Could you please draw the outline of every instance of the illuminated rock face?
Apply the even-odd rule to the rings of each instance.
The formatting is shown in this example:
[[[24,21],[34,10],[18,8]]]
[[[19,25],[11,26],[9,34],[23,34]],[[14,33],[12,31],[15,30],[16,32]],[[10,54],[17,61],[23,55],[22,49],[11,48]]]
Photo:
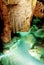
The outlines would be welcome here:
[[[16,4],[21,0],[2,0],[4,1],[6,5],[11,4]]]
[[[11,39],[11,31],[14,31],[12,32],[14,33],[20,31],[24,32],[29,30],[31,22],[30,22],[32,18],[33,13],[35,6],[37,0],[0,0],[0,10],[2,10],[2,13],[1,13],[3,16],[4,24],[3,33],[1,35],[1,39],[4,40],[2,41],[6,43],[10,41]],[[6,6],[7,4],[8,8]],[[11,23],[11,27],[10,25]],[[2,3],[2,1],[3,1],[3,2]],[[5,4],[6,4],[6,5],[5,6]],[[12,29],[13,30],[11,30],[11,29]]]
[[[44,16],[44,4],[42,2],[38,1],[37,0],[37,4],[34,12],[34,16],[38,17],[39,18],[43,18]]]
[[[11,27],[14,33],[19,31],[23,31],[24,32],[29,30],[31,22],[30,22],[32,18],[33,13],[35,6],[37,0],[6,0],[8,1],[4,0],[3,1],[10,7],[8,7],[9,11],[10,20],[11,24]],[[9,5],[10,5],[11,6],[9,6]]]
[[[10,15],[11,19],[10,20],[12,19],[12,21],[11,21],[13,25],[12,26],[13,27],[13,32],[15,32],[15,31],[28,31],[30,27],[30,22],[29,22],[32,14],[32,7],[31,7],[31,3],[24,0],[23,0],[23,3],[22,0],[15,6],[12,9],[10,9],[10,14],[11,14],[11,16]],[[13,22],[12,21],[13,21]]]

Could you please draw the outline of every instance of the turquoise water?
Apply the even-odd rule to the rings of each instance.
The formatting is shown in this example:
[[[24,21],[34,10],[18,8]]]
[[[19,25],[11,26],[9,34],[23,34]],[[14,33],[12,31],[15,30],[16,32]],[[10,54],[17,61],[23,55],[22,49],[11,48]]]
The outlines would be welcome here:
[[[34,58],[29,54],[28,50],[30,46],[28,45],[30,44],[25,43],[21,40],[19,40],[18,43],[16,43],[12,46],[7,54],[2,55],[2,58],[0,55],[1,60],[3,65],[44,65],[44,64]]]
[[[4,65],[44,65],[44,63],[41,62],[32,56],[31,55],[29,52],[29,51],[33,44],[37,45],[36,44],[36,41],[37,43],[36,38],[38,39],[39,38],[44,39],[44,30],[39,29],[41,30],[37,30],[37,29],[34,25],[34,28],[32,27],[29,32],[25,32],[25,33],[22,32],[18,33],[22,36],[21,37],[17,39],[18,38],[13,38],[11,42],[8,44],[4,45],[6,49],[7,48],[9,48],[5,50],[8,52],[4,52],[4,53],[0,55],[0,62]],[[37,44],[39,45],[38,42]],[[16,40],[17,40],[17,41],[16,42]],[[41,53],[42,53],[42,52],[41,51]]]

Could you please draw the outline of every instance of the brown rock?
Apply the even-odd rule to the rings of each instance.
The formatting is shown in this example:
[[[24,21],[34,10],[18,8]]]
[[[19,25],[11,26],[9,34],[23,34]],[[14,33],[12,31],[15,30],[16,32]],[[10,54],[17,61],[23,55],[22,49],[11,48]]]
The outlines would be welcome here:
[[[2,16],[2,18],[4,22],[4,26],[3,31],[1,35],[1,38],[4,43],[6,43],[10,41],[11,39],[11,31],[9,18],[7,6],[1,1],[3,0],[0,0],[0,9]],[[9,24],[8,25],[8,23],[9,23]]]
[[[13,5],[8,6],[9,14],[10,17],[9,18],[10,18],[11,27],[14,33],[19,31],[23,31],[23,32],[28,31],[30,27],[31,24],[31,20],[33,15],[33,12],[35,8],[36,2],[37,0],[24,0],[22,1],[22,0],[15,0],[15,4]],[[16,5],[15,5],[16,4]]]
[[[34,16],[41,18],[44,17],[44,6],[42,2],[38,1],[37,0],[36,8],[35,6]]]

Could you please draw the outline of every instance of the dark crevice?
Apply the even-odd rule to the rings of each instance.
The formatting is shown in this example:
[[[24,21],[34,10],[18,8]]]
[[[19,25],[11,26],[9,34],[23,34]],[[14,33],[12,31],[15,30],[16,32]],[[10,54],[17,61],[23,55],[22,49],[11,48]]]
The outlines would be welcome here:
[[[3,48],[3,43],[1,39],[1,34],[3,33],[4,23],[2,19],[1,18],[0,16],[0,52],[2,52]]]

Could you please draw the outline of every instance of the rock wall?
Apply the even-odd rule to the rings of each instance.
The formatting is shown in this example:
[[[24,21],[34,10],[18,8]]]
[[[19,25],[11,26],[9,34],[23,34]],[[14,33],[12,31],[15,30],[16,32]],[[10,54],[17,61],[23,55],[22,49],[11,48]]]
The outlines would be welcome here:
[[[24,32],[29,30],[29,29],[31,25],[31,21],[33,13],[34,7],[35,9],[36,1],[38,0],[3,0],[6,4],[8,8],[9,13],[8,11],[10,18],[9,16],[10,19],[11,27],[14,33],[20,31]]]

